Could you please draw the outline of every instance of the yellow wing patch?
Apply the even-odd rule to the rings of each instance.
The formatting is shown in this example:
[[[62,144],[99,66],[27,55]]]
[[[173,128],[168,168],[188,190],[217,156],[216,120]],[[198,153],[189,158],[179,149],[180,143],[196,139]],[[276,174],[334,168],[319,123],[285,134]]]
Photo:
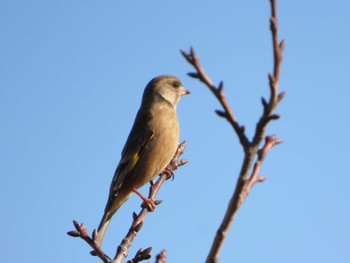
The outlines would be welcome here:
[[[140,157],[151,140],[154,138],[155,134],[153,131],[151,135],[145,143],[141,146],[139,151],[133,155],[131,164],[129,165],[128,172],[132,171],[134,169],[140,158]]]
[[[155,131],[151,130],[146,133],[145,133],[143,138],[142,143],[139,148],[138,151],[128,158],[122,159],[122,160],[118,165],[115,172],[114,177],[111,184],[110,191],[110,196],[109,203],[112,203],[118,192],[122,186],[124,180],[126,176],[130,176],[130,174],[134,168],[135,168],[139,161],[142,155],[149,144],[155,136]],[[123,150],[123,155],[126,151]]]

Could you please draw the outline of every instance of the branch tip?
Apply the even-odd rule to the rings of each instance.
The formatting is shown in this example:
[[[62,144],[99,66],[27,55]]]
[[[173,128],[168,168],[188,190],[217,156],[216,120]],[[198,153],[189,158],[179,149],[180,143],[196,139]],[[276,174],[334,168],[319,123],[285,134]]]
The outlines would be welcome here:
[[[286,45],[286,41],[284,39],[280,42],[279,47],[281,51],[282,52],[283,52]]]
[[[162,250],[160,254],[157,255],[156,259],[156,263],[166,263],[166,260],[167,252],[164,248],[164,250]]]
[[[183,152],[186,146],[187,146],[187,142],[185,139],[181,144],[180,142],[179,148],[178,146],[179,151]]]
[[[154,206],[155,204],[156,206],[162,203],[164,201],[162,200],[155,200],[154,202]]]
[[[150,253],[151,252],[153,248],[151,247],[149,247],[145,249],[144,252]]]
[[[182,49],[180,49],[180,52],[186,59],[187,55],[186,51],[185,51]]]
[[[284,90],[283,92],[281,92],[278,96],[278,100],[279,102],[285,97],[286,93]]]
[[[180,51],[183,56],[187,61],[187,62],[192,63],[193,59],[192,58],[189,54],[185,53],[187,52],[181,49]]]
[[[279,144],[283,143],[283,140],[279,139],[278,139],[276,135],[269,135],[271,136],[266,136],[265,139],[265,145],[272,147]]]
[[[259,176],[257,180],[257,182],[262,182],[266,181],[266,177],[264,176]]]
[[[225,112],[221,110],[215,110],[216,114],[221,117],[226,118],[227,118],[227,116],[226,112]]]
[[[137,263],[151,258],[151,254],[150,253],[152,249],[152,247],[148,247],[150,248],[147,248],[143,250],[144,249],[139,249],[135,255],[136,256],[132,259],[127,261],[127,263]]]
[[[72,237],[80,237],[81,235],[79,231],[73,231],[75,230],[71,231],[68,231],[67,234]]]
[[[277,145],[283,143],[283,140],[279,139],[277,139],[274,141],[274,145]]]
[[[276,114],[273,114],[269,116],[269,120],[276,120],[280,118],[280,115]]]
[[[261,101],[263,105],[264,109],[266,109],[268,105],[268,104],[265,98],[263,97],[261,97]]]
[[[217,89],[218,92],[221,93],[223,89],[224,85],[222,80],[219,84],[218,88]]]
[[[193,58],[196,57],[196,54],[194,49],[192,45],[190,48],[190,54]]]
[[[74,220],[73,219],[73,224],[78,231],[79,231],[80,227],[84,224],[81,225],[78,221]]]
[[[182,159],[178,161],[178,166],[181,166],[186,164],[190,161],[186,159]]]
[[[197,78],[198,79],[200,77],[198,73],[192,72],[188,73],[187,74],[187,75],[193,78]]]

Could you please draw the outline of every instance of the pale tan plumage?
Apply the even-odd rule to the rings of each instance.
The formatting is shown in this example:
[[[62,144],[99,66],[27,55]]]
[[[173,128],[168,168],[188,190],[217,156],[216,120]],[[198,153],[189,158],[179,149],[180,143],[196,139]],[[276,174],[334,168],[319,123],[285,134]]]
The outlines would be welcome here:
[[[176,107],[181,97],[189,93],[189,91],[183,87],[180,80],[173,76],[163,75],[151,80],[146,87],[143,96],[141,105],[128,138],[124,147],[121,158],[116,170],[110,187],[110,191],[104,214],[98,229],[98,243],[101,245],[104,235],[112,216],[130,196],[133,192],[133,188],[137,189],[151,180],[161,172],[168,165],[175,153],[179,142],[179,126],[176,111]]]

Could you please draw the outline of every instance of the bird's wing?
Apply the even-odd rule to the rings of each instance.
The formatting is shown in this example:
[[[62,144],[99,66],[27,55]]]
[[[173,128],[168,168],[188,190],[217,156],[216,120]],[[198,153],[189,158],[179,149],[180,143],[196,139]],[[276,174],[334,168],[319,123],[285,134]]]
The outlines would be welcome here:
[[[154,137],[155,133],[154,131],[148,124],[150,120],[151,116],[147,115],[143,115],[136,118],[134,125],[132,129],[122,152],[122,157],[120,162],[117,167],[111,184],[110,193],[110,201],[113,201],[119,190],[121,188],[125,178],[131,173],[142,156],[146,148],[150,143]],[[147,123],[143,123],[138,120],[143,120],[147,119],[149,121]]]

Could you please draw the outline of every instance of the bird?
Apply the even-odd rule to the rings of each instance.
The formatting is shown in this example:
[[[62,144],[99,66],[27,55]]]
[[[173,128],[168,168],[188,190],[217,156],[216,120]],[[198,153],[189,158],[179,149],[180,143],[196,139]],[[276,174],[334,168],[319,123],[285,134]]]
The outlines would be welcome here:
[[[141,194],[136,190],[152,180],[165,169],[173,157],[177,149],[179,141],[179,124],[176,109],[181,97],[191,93],[184,87],[178,78],[170,75],[161,75],[152,79],[146,86],[143,93],[141,104],[126,142],[121,154],[121,159],[115,171],[110,187],[108,199],[105,208],[104,213],[97,231],[96,243],[101,247],[104,236],[112,217],[117,211],[129,198],[134,192],[140,196],[144,201],[151,201],[141,195]]]

